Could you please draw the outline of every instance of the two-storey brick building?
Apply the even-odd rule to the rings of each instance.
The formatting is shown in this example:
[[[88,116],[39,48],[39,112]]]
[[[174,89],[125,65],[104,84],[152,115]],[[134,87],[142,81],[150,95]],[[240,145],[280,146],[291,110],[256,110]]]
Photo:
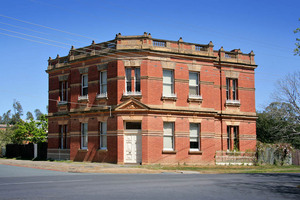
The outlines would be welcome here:
[[[90,46],[76,49],[72,47],[68,56],[53,59],[49,58],[49,65],[47,71],[49,75],[49,115],[48,158],[59,159],[69,159],[77,161],[88,161],[122,163],[195,163],[202,164],[215,162],[216,151],[239,151],[254,150],[256,143],[256,125],[254,71],[257,66],[254,61],[254,53],[244,54],[238,49],[230,51],[214,50],[212,41],[206,45],[184,42],[181,37],[178,41],[161,40],[152,38],[150,34],[144,33],[144,35],[128,36],[116,35],[115,39],[107,42],[97,44],[93,42]]]

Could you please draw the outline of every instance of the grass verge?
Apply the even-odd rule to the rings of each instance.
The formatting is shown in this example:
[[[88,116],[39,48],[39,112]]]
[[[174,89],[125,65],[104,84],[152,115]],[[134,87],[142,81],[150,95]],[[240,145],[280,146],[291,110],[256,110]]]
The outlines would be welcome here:
[[[179,166],[161,165],[144,165],[142,166],[137,166],[137,167],[149,169],[154,170],[161,170],[182,171],[196,171],[200,173],[210,174],[227,173],[300,173],[300,166],[290,165],[292,166],[276,166],[272,165],[252,166],[200,166],[185,166],[177,165]]]

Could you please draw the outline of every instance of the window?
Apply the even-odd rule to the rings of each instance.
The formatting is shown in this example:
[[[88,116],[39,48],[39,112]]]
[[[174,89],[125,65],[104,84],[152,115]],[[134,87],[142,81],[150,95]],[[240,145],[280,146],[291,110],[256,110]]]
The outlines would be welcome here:
[[[82,76],[82,84],[81,82],[82,86],[81,96],[87,96],[88,94],[88,76],[89,75],[85,74],[83,75]]]
[[[140,92],[140,68],[135,68],[135,80],[134,78],[135,82],[135,91]]]
[[[62,149],[66,149],[67,147],[67,125],[60,125],[59,128],[59,133],[60,131],[59,138],[60,138],[59,141],[59,148]]]
[[[237,100],[237,89],[236,91],[237,87],[237,79],[232,79],[232,98],[233,100]]]
[[[61,81],[59,84],[61,85],[59,86],[60,88],[59,94],[60,102],[66,102],[68,99],[68,95],[67,97],[68,93],[67,91],[68,89],[68,82],[66,81]]]
[[[200,128],[199,130],[199,124],[194,123],[190,123],[190,150],[198,150],[199,152],[200,148],[199,132]]]
[[[88,145],[88,124],[86,123],[82,123],[81,126],[81,149],[87,149]]]
[[[131,92],[132,91],[131,82],[131,68],[127,68],[125,69],[126,75],[125,77],[126,81],[126,90],[127,92]]]
[[[163,127],[163,149],[165,150],[169,150],[173,151],[174,149],[174,123],[172,122],[164,122]]]
[[[141,122],[126,122],[126,127],[124,127],[128,130],[132,130],[133,128],[133,130],[137,129],[141,129]]]
[[[100,149],[107,149],[107,123],[105,122],[101,122],[100,125]]]
[[[189,95],[198,96],[199,96],[199,73],[195,72],[189,72]]]
[[[125,95],[141,95],[140,77],[140,68],[126,68],[125,71],[125,86],[126,90],[124,94]],[[131,76],[134,74],[134,77]]]
[[[106,94],[107,92],[107,71],[100,71],[100,94]]]
[[[163,70],[163,96],[168,97],[177,96],[174,93],[174,83],[173,70]]]
[[[238,126],[227,126],[227,150],[237,150],[238,152],[239,148],[239,139]]]
[[[236,100],[238,99],[237,92],[237,79],[235,79],[227,78],[226,81],[226,99],[229,100]]]

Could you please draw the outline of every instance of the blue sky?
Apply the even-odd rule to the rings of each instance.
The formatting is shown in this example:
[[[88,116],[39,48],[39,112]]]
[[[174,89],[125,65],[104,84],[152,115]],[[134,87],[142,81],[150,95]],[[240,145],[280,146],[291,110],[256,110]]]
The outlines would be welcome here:
[[[225,1],[217,0],[206,1],[202,0],[195,1],[191,0],[180,1],[172,0],[153,0],[149,1],[131,0],[117,0],[113,1],[105,0],[9,0],[1,0],[0,15],[0,47],[1,69],[0,78],[1,82],[0,89],[0,115],[12,108],[12,104],[15,99],[21,102],[25,115],[28,110],[32,112],[37,108],[45,113],[48,95],[48,77],[46,72],[48,56],[55,57],[58,53],[62,56],[67,55],[71,45],[78,47],[89,45],[93,39],[97,43],[113,39],[118,32],[124,35],[140,35],[144,32],[150,32],[152,37],[171,40],[178,40],[181,36],[184,41],[202,44],[206,44],[212,41],[215,45],[214,49],[218,49],[222,46],[228,51],[239,47],[243,53],[249,53],[252,49],[256,55],[255,60],[258,65],[256,72],[256,108],[260,110],[269,103],[273,101],[272,94],[276,92],[276,80],[283,78],[287,74],[299,70],[300,64],[300,56],[294,56],[293,52],[296,35],[292,31],[300,26],[299,17],[299,11],[300,1],[294,0],[285,1],[277,0],[254,1],[230,0]]]

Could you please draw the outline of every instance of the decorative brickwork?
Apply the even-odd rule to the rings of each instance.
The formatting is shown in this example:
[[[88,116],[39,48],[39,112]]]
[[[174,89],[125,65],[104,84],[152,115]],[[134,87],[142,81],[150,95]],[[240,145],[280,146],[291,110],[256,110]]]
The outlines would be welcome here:
[[[254,61],[254,53],[244,54],[238,49],[226,52],[223,48],[214,51],[212,41],[205,45],[185,42],[181,38],[177,41],[164,40],[152,38],[151,34],[145,33],[137,36],[123,36],[119,33],[115,39],[98,44],[94,42],[89,46],[77,49],[72,47],[68,55],[63,57],[58,56],[54,59],[49,58],[47,72],[49,76],[49,133],[48,158],[56,158],[83,161],[122,163],[140,163],[144,164],[159,163],[178,163],[215,164],[216,152],[236,151],[242,156],[244,151],[255,150],[256,140],[256,124],[254,71],[257,66]],[[67,133],[62,134],[60,129],[62,121]],[[60,149],[61,140],[66,142],[66,148]],[[166,123],[172,123],[173,129],[167,128]],[[63,93],[64,100],[60,100]],[[101,145],[108,148],[100,148]],[[173,149],[167,151],[163,149]]]

